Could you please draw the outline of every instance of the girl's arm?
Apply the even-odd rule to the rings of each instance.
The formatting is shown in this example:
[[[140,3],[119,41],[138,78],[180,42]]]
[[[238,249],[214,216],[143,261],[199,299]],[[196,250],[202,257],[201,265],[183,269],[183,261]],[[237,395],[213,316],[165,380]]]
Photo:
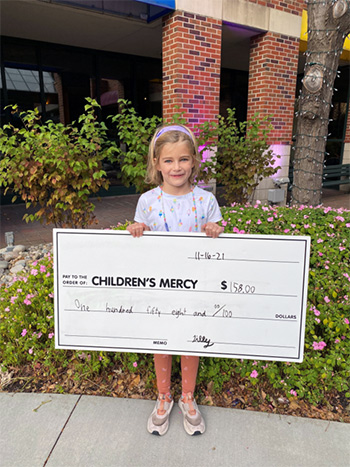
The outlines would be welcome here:
[[[150,231],[150,229],[146,224],[137,222],[128,226],[127,229],[131,234],[134,237],[138,237],[142,236],[144,231]]]
[[[212,222],[207,222],[206,224],[202,225],[201,230],[201,231],[206,233],[206,235],[213,238],[217,238],[224,230],[224,228],[220,226],[216,223]]]

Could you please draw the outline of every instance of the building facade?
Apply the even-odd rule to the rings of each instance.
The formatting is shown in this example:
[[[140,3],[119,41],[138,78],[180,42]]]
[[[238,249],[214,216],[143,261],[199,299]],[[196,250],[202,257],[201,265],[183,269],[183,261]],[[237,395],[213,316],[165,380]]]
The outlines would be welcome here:
[[[208,120],[215,121],[219,113],[224,116],[227,108],[234,107],[239,120],[243,121],[258,112],[261,116],[272,115],[273,130],[269,142],[275,154],[282,157],[276,162],[281,168],[277,177],[287,177],[290,163],[295,105],[304,65],[305,42],[301,36],[304,4],[301,0],[198,0],[138,1],[119,2],[112,0],[14,0],[1,2],[1,123],[13,117],[5,109],[6,105],[17,103],[23,109],[38,107],[43,118],[69,123],[82,113],[86,96],[95,97],[102,106],[101,119],[118,111],[117,98],[128,98],[143,117],[158,114],[169,120],[177,107],[184,112],[190,127]],[[340,63],[340,76],[333,104],[327,163],[350,163],[349,70],[349,53],[344,51]],[[266,202],[269,189],[273,188],[272,180],[268,179],[260,183],[256,197]]]

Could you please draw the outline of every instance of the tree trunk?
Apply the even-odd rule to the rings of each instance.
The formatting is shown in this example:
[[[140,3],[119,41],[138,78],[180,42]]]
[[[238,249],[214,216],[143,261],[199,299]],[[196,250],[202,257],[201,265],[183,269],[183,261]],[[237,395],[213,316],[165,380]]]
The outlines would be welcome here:
[[[308,18],[308,44],[302,89],[298,103],[296,141],[295,147],[292,196],[292,204],[302,204],[315,206],[321,204],[323,170],[325,151],[328,133],[328,124],[335,79],[344,41],[350,30],[350,6],[348,0],[309,0],[307,4]]]

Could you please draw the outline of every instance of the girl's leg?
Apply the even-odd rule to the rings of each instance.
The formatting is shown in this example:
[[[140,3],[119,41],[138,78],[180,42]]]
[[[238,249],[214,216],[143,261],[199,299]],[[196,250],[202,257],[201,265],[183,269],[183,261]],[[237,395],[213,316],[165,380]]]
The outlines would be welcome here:
[[[172,355],[155,354],[154,356],[155,368],[157,380],[157,386],[159,394],[165,394],[170,393],[171,381]]]
[[[163,436],[167,432],[169,425],[169,416],[174,403],[170,393],[171,377],[172,355],[154,355],[155,367],[157,379],[157,385],[159,393],[154,409],[148,419],[147,426],[148,431],[152,434]]]
[[[193,356],[182,356],[181,359],[182,381],[182,392],[185,394],[189,393],[193,393],[195,389],[199,362],[199,357]]]
[[[205,424],[197,405],[193,395],[195,388],[199,362],[199,357],[189,356],[182,356],[181,360],[182,374],[182,395],[179,401],[179,406],[183,414],[183,420],[185,431],[190,435],[197,435],[202,434],[205,430]]]

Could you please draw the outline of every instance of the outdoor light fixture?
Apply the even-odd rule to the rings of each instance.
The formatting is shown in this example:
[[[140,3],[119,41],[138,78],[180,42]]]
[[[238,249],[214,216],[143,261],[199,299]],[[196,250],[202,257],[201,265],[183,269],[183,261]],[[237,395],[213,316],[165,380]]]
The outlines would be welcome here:
[[[13,248],[14,244],[14,232],[5,232],[5,240],[8,248]]]

